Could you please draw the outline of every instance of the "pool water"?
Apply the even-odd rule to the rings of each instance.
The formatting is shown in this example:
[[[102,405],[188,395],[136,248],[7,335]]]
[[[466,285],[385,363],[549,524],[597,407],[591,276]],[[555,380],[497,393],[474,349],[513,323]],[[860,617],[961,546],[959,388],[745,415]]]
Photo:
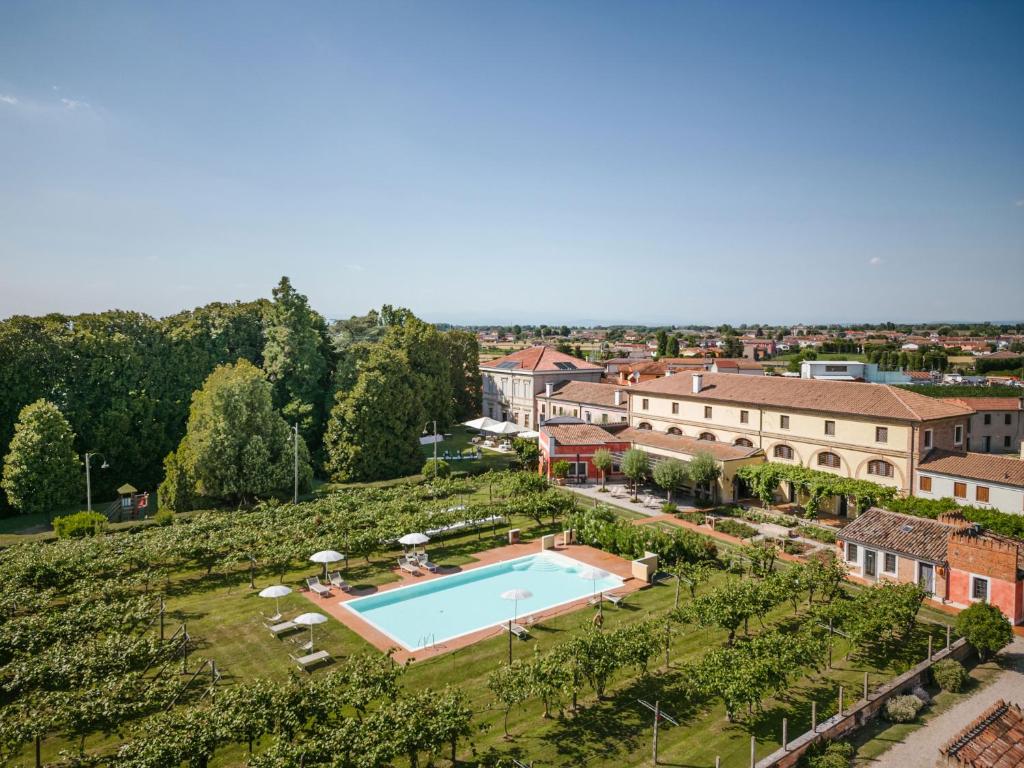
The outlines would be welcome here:
[[[563,555],[551,552],[543,552],[430,580],[365,597],[344,601],[342,605],[409,650],[415,650],[472,632],[508,622],[515,611],[520,621],[528,615],[585,597],[597,592],[612,590],[622,586],[623,580],[613,575],[594,581],[581,578],[580,573],[588,566]],[[501,598],[501,594],[512,589],[525,589],[532,593],[532,597],[515,602]]]

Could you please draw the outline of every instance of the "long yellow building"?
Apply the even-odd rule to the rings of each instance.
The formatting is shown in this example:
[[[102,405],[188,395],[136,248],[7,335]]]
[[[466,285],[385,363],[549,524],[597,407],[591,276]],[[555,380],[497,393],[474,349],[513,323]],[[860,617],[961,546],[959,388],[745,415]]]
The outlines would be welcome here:
[[[888,385],[709,373],[682,373],[635,385],[628,390],[628,421],[632,428],[762,449],[767,460],[794,464],[896,487],[905,494],[913,492],[917,462],[930,449],[964,450],[970,409],[958,404],[939,400]]]

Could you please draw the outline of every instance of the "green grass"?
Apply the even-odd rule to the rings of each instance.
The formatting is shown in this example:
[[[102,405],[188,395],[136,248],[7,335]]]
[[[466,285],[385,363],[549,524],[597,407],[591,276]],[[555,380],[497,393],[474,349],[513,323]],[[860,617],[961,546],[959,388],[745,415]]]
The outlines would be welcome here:
[[[581,711],[544,720],[536,701],[510,715],[511,740],[502,739],[500,714],[487,690],[487,676],[507,655],[507,639],[501,635],[408,667],[402,684],[411,689],[458,684],[465,692],[483,730],[460,754],[460,766],[478,765],[473,756],[513,756],[545,766],[614,766],[642,764],[650,757],[650,715],[636,703],[636,698],[658,699],[683,725],[661,731],[661,759],[686,766],[712,766],[717,754],[727,765],[749,760],[749,735],[757,735],[759,757],[778,747],[782,717],[789,717],[791,734],[799,733],[809,722],[811,700],[817,701],[821,719],[832,709],[838,684],[856,691],[866,670],[876,683],[908,668],[924,655],[929,630],[940,644],[945,638],[945,627],[921,625],[908,642],[890,646],[882,656],[843,660],[846,649],[841,640],[834,651],[835,668],[800,678],[783,696],[765,702],[764,712],[738,723],[728,723],[721,703],[696,701],[687,695],[685,666],[725,640],[725,632],[688,628],[673,639],[670,667],[662,670],[663,659],[655,660],[650,677],[638,677],[632,670],[616,676],[605,700],[583,696]],[[260,599],[249,586],[247,572],[240,570],[208,576],[195,570],[175,574],[167,586],[168,632],[184,621],[198,642],[192,668],[203,658],[215,659],[227,686],[255,677],[281,679],[294,672],[288,654],[290,642],[272,637],[261,625],[261,613],[272,614],[274,601]],[[674,584],[655,585],[628,596],[623,606],[605,610],[605,628],[613,628],[667,612],[674,605]],[[592,609],[582,609],[537,624],[529,641],[514,641],[514,655],[522,658],[547,649],[591,625]],[[459,565],[473,561],[472,554],[503,543],[504,528],[464,534],[430,546],[431,558],[442,564]],[[342,624],[333,620],[314,629],[315,644],[337,656],[379,652]],[[383,553],[370,561],[349,563],[346,578],[354,585],[380,585],[397,579],[390,569],[395,553]],[[510,522],[530,541],[557,528],[518,518]],[[245,761],[244,746],[232,746],[219,751],[211,766],[237,765]],[[294,593],[281,600],[282,610],[290,615],[310,609],[309,600]],[[61,737],[50,737],[43,742],[43,759],[50,760],[72,745]],[[767,617],[768,624],[797,624],[789,605],[778,608]],[[284,582],[295,587],[316,569],[309,565],[285,574]],[[92,735],[85,746],[90,750],[112,745],[116,739]],[[277,581],[274,575],[258,574],[257,590]],[[721,583],[727,577],[719,572],[702,591]],[[922,611],[923,618],[946,620],[946,616]],[[21,764],[30,764],[28,752]],[[760,631],[755,620],[750,630]]]
[[[851,741],[856,749],[854,765],[860,768],[864,768],[893,746],[904,741],[906,737],[965,699],[975,694],[995,678],[1002,669],[997,660],[978,665],[971,669],[969,678],[963,689],[957,693],[942,691],[934,688],[928,689],[933,697],[932,702],[922,713],[916,722],[897,724],[888,722],[881,718],[876,719],[859,731]]]

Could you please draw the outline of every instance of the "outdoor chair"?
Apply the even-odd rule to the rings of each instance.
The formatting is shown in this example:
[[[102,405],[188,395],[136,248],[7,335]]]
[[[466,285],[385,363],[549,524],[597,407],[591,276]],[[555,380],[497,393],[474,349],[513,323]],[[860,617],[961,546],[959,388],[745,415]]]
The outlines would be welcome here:
[[[438,566],[430,560],[426,552],[424,552],[418,555],[418,564],[424,568],[431,572],[435,572],[438,570]]]
[[[421,572],[417,566],[407,560],[402,559],[398,559],[398,564],[401,570],[416,576],[421,575]]]
[[[306,582],[308,589],[323,598],[331,596],[331,591],[329,587],[321,583],[318,576],[306,578]]]
[[[529,632],[527,628],[517,623],[513,623],[509,626],[508,624],[502,625],[510,632],[521,640],[526,640],[529,636]]]
[[[611,603],[616,606],[620,606],[625,597],[625,595],[616,594],[612,593],[603,593],[603,599]]]
[[[322,663],[326,663],[332,659],[331,654],[324,650],[323,650],[297,657],[289,653],[290,658],[304,671],[308,672],[310,668]]]
[[[329,580],[331,585],[345,592],[349,592],[351,590],[351,586],[346,582],[339,571],[334,571],[329,574]]]
[[[276,624],[265,623],[265,626],[276,638],[291,631],[299,630],[299,625],[291,621],[287,621]]]

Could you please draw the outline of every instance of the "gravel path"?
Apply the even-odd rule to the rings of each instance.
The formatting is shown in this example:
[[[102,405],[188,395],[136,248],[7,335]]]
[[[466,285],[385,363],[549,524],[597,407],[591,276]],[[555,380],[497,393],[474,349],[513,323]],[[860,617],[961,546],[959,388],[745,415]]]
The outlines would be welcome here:
[[[977,693],[930,721],[923,727],[913,732],[903,741],[896,744],[872,762],[872,768],[933,768],[939,756],[939,748],[998,699],[1024,704],[1024,639],[1016,636],[1014,642],[1001,654],[1010,665],[998,673],[997,677]]]

